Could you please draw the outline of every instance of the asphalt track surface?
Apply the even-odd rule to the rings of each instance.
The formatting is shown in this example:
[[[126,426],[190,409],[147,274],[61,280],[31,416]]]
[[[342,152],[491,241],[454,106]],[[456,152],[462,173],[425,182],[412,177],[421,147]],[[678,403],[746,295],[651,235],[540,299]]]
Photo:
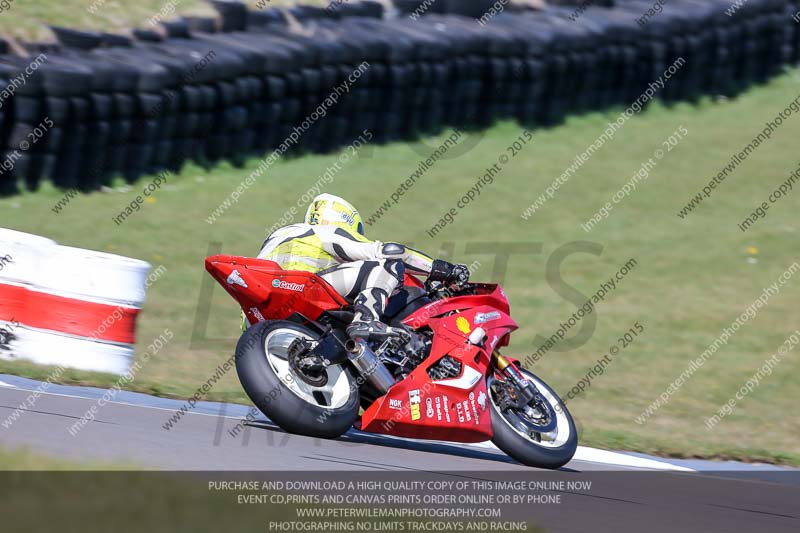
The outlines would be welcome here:
[[[493,448],[471,447],[397,439],[354,431],[337,440],[318,439],[288,434],[262,417],[234,436],[230,432],[243,418],[248,409],[234,405],[206,404],[184,416],[168,430],[162,427],[184,402],[154,399],[146,404],[120,393],[115,400],[99,408],[94,420],[72,435],[69,430],[98,400],[81,394],[91,389],[63,390],[69,388],[51,387],[8,428],[0,426],[0,442],[7,447],[26,447],[49,455],[83,461],[121,462],[140,467],[167,470],[312,470],[463,470],[529,470]],[[0,386],[0,421],[5,420],[36,388]],[[585,470],[597,469],[598,465],[574,461],[570,468]],[[0,376],[3,383],[9,384],[10,376]],[[215,405],[214,413],[208,408]]]
[[[595,489],[585,494],[570,494],[565,504],[538,508],[535,517],[549,531],[585,531],[590,523],[593,531],[800,531],[800,471],[770,467],[759,469],[732,468],[698,472],[647,457],[583,449],[561,472],[552,473],[524,467],[487,445],[467,446],[390,438],[352,431],[338,440],[323,440],[287,434],[262,417],[235,436],[228,432],[244,418],[247,407],[202,402],[167,431],[163,425],[183,403],[122,391],[98,410],[94,420],[72,435],[69,430],[104,395],[103,389],[52,386],[40,395],[33,406],[24,410],[10,425],[0,425],[0,447],[9,448],[24,447],[44,455],[71,460],[129,465],[134,468],[177,471],[269,471],[330,473],[340,471],[421,473],[494,480],[505,476],[565,476],[569,479],[593,480]],[[0,375],[0,423],[6,420],[38,386],[38,382]]]

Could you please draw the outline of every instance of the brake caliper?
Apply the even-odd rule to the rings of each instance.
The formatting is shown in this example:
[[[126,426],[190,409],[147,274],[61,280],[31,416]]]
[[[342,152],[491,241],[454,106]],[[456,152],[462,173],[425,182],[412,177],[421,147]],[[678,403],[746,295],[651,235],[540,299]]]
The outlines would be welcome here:
[[[512,409],[516,411],[518,400],[515,387],[504,381],[495,380],[492,387],[497,406],[500,411],[504,411]]]

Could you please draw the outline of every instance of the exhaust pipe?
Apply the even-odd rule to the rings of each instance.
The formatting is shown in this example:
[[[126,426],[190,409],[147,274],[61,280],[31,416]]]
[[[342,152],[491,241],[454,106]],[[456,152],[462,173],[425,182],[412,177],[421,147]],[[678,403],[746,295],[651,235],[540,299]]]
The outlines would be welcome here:
[[[374,387],[383,394],[384,394],[397,382],[387,368],[378,358],[363,339],[350,339],[346,342],[345,347],[350,354],[350,360],[362,376]]]

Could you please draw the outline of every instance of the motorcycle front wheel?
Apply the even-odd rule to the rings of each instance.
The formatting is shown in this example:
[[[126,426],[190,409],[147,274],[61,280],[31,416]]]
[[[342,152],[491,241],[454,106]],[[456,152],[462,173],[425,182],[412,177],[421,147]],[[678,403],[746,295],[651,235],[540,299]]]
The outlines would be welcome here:
[[[335,438],[349,430],[357,418],[359,410],[359,396],[357,383],[348,369],[338,365],[327,366],[320,374],[313,377],[305,376],[290,362],[289,349],[297,338],[312,342],[318,339],[318,334],[297,323],[286,321],[264,321],[252,326],[241,336],[236,349],[236,368],[241,384],[249,397],[262,413],[287,432],[319,438]]]
[[[504,396],[512,386],[504,381],[493,376],[488,379],[487,384],[492,421],[493,435],[492,442],[505,453],[525,465],[538,468],[557,469],[571,460],[577,448],[578,436],[573,418],[559,397],[545,382],[529,371],[520,368],[520,372],[537,388],[544,404],[540,406],[529,405],[522,409],[508,406],[510,402],[504,400]]]

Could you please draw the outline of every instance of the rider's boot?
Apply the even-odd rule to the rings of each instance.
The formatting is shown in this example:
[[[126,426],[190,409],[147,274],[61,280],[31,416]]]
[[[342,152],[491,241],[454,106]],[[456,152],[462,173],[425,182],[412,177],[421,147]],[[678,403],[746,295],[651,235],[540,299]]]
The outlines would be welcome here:
[[[390,327],[379,319],[383,315],[388,299],[388,294],[380,288],[372,288],[364,291],[357,296],[354,303],[355,314],[353,320],[346,330],[349,337],[353,339],[360,339],[376,341],[382,341],[392,337],[405,337],[409,334],[403,329]]]

